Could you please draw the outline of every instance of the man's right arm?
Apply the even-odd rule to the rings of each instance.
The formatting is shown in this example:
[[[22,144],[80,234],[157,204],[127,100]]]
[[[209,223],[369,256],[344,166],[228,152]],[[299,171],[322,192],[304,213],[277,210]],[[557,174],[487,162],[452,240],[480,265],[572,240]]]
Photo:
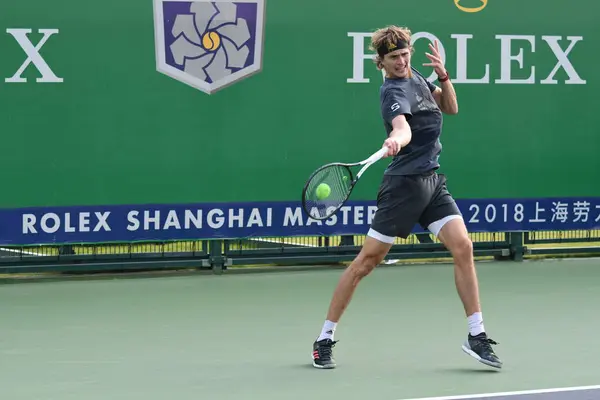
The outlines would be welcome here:
[[[384,143],[389,149],[387,156],[395,156],[401,148],[405,147],[410,141],[412,137],[411,129],[408,121],[412,116],[409,100],[407,100],[405,91],[401,89],[395,88],[387,91],[382,106],[383,115],[385,120],[392,126],[392,130]]]
[[[412,132],[404,114],[401,114],[392,120],[392,130],[386,142],[388,141],[392,141],[396,142],[398,146],[393,154],[394,156],[401,149],[409,144],[412,137]]]
[[[400,114],[392,120],[392,126],[393,128],[388,137],[384,142],[384,146],[387,146],[389,150],[386,156],[395,156],[401,149],[409,144],[412,138],[412,132],[404,114]]]

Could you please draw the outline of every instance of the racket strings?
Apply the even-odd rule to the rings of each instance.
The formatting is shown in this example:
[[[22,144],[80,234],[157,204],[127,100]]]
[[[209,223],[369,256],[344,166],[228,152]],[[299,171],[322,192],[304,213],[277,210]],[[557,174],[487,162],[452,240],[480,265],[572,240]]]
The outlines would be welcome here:
[[[337,165],[332,165],[321,170],[315,174],[307,186],[305,197],[305,206],[311,217],[317,219],[322,219],[332,211],[338,208],[346,199],[350,191],[352,179],[350,171],[346,167]],[[318,189],[321,184],[325,184],[329,187],[330,191],[329,195],[325,197],[319,197]]]

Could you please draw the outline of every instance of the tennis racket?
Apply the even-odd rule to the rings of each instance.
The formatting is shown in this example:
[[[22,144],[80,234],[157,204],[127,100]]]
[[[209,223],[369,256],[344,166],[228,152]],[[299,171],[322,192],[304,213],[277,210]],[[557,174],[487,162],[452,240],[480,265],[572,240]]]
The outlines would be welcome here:
[[[386,155],[388,150],[386,146],[364,160],[356,163],[342,163],[338,162],[327,164],[322,166],[312,173],[305,184],[302,193],[302,207],[305,213],[315,220],[324,220],[330,217],[334,214],[344,205],[360,178],[367,169]],[[362,165],[362,168],[354,175],[351,169]]]

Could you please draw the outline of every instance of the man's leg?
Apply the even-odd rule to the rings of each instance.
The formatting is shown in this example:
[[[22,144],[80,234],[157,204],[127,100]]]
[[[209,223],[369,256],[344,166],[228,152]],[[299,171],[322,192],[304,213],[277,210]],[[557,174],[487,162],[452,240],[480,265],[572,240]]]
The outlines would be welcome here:
[[[392,244],[382,241],[367,235],[362,249],[359,254],[342,274],[334,291],[327,315],[327,320],[337,324],[346,308],[350,302],[358,283],[365,277],[372,272],[375,267],[381,263],[383,259],[387,254]],[[328,333],[324,331],[319,339],[324,338]]]
[[[462,218],[454,217],[449,217],[444,225],[438,233],[438,238],[452,254],[454,263],[455,284],[460,298],[463,304],[466,315],[468,317],[481,312],[478,283],[474,261],[473,252],[473,245],[468,235],[466,227]],[[480,326],[473,328],[479,330],[473,334],[477,334],[484,330],[481,322]]]
[[[462,348],[465,352],[481,362],[501,369],[502,364],[490,346],[497,343],[488,338],[484,328],[479,296],[478,280],[475,268],[472,244],[459,208],[446,187],[446,177],[442,174],[434,174],[427,182],[427,186],[432,194],[431,199],[419,221],[422,226],[430,230],[446,247],[451,252],[454,262],[454,272],[456,288],[463,305],[469,328],[469,333],[467,339]]]
[[[362,248],[358,255],[343,273],[334,291],[329,307],[326,319],[320,334],[314,343],[312,352],[313,364],[316,368],[332,368],[336,366],[331,349],[335,346],[334,335],[337,325],[349,303],[359,282],[383,261],[397,237],[406,238],[414,227],[425,206],[428,193],[415,184],[415,180],[409,177],[384,175],[377,197],[377,210]]]
[[[454,262],[454,271],[456,288],[463,305],[469,327],[469,334],[467,340],[463,346],[463,351],[483,363],[494,367],[501,368],[502,364],[490,346],[497,343],[487,337],[484,326],[480,302],[478,282],[474,260],[472,242],[469,237],[463,218],[457,215],[451,215],[430,224],[430,229],[440,240],[452,254]]]
[[[335,345],[334,338],[334,333],[338,323],[349,304],[359,282],[365,277],[371,273],[376,266],[380,264],[389,251],[395,238],[385,236],[371,230],[366,238],[363,246],[359,254],[345,270],[342,274],[334,291],[327,314],[327,319],[324,324],[320,335],[315,342],[313,348],[313,366],[320,368],[335,368],[335,361],[333,358],[331,349]]]

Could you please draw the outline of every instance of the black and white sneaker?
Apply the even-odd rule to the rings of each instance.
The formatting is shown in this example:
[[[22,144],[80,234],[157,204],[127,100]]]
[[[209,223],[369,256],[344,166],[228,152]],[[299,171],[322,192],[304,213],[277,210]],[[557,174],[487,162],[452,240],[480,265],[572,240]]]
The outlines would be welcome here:
[[[326,369],[331,369],[336,367],[335,361],[333,357],[333,353],[332,349],[337,342],[330,339],[322,339],[324,340],[314,342],[313,347],[312,357],[313,361],[313,365],[315,368]]]
[[[463,351],[480,362],[489,366],[497,368],[502,368],[502,362],[495,353],[491,346],[493,345],[497,345],[498,343],[487,337],[486,333],[482,331],[479,335],[473,336],[469,334],[467,339],[462,346]]]

